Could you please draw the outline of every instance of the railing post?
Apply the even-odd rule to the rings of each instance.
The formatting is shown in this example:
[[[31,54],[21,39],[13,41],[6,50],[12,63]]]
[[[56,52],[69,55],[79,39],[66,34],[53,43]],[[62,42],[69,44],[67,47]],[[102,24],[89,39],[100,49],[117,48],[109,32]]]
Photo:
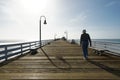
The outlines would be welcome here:
[[[8,56],[7,55],[8,51],[7,50],[7,45],[5,45],[5,60],[7,61]]]
[[[35,40],[35,48],[37,48],[37,42]]]
[[[30,45],[29,49],[31,49],[31,43],[29,43],[29,47]]]
[[[105,43],[104,46],[105,50],[107,48]]]
[[[23,50],[22,45],[21,43],[21,56],[23,54]]]
[[[37,46],[39,49],[40,44],[39,46],[39,41],[37,41]]]
[[[93,41],[93,48],[96,48],[97,43],[95,42],[97,41]]]

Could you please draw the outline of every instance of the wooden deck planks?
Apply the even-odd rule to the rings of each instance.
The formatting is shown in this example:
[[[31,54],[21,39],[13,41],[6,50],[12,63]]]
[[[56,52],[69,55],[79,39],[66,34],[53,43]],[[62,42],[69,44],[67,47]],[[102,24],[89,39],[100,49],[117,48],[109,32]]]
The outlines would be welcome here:
[[[111,80],[111,79],[115,80],[119,80],[118,77],[115,76],[110,73],[95,73],[97,74],[93,73],[80,73],[82,74],[78,73],[44,73],[46,74],[42,73],[28,73],[30,74],[24,73],[14,73],[16,74],[12,73],[6,73],[4,74],[0,74],[0,77],[5,77],[5,79],[11,79],[9,78],[14,79],[81,79],[79,80],[84,79],[86,79],[91,80],[89,79],[94,80],[100,80],[100,76],[102,75],[102,79]]]
[[[44,53],[39,49],[37,54],[35,55],[31,55],[29,54],[0,67],[0,80],[11,79],[34,79],[47,79],[45,80],[52,79],[61,79],[63,80],[68,79],[91,80],[103,80],[101,79],[108,80],[119,80],[120,78],[120,58],[115,56],[107,56],[109,55],[100,56],[93,54],[92,49],[89,49],[89,60],[83,60],[82,52],[81,48],[77,45],[75,44],[71,44],[67,42],[62,40],[52,42],[50,45],[47,45],[43,47]],[[44,54],[45,53],[49,56],[53,63],[50,62]],[[63,60],[59,59],[59,57],[62,57]]]

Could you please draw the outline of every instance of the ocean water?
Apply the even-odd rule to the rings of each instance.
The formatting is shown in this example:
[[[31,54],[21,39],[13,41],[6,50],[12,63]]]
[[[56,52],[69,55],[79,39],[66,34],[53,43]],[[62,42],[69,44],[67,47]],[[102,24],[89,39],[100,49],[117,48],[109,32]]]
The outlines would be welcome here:
[[[118,43],[120,43],[120,39],[92,39],[92,41],[96,41],[105,42]]]
[[[11,44],[21,43],[25,41],[15,40],[0,40],[0,45],[4,45]]]
[[[35,41],[28,41],[16,40],[0,40],[0,45],[1,45],[14,44],[20,43],[33,42]],[[42,40],[42,43],[43,45],[47,43],[48,42],[52,41],[52,39],[48,40]]]

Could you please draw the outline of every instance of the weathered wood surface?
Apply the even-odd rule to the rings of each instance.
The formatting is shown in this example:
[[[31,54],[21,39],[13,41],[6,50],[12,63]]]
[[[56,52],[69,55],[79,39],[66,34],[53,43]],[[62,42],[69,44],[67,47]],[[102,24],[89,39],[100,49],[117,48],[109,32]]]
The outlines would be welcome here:
[[[91,49],[89,49],[89,60],[83,60],[82,50],[81,49],[78,45],[74,44],[71,44],[67,42],[62,40],[57,40],[59,41],[55,41],[50,44],[43,47],[44,53],[39,49],[37,54],[35,55],[31,55],[29,54],[25,56],[19,58],[15,60],[11,61],[5,65],[1,65],[0,70],[0,80],[19,79],[19,80],[26,79],[26,80],[31,79],[35,80],[36,79],[42,79],[40,80],[47,79],[45,80],[52,79],[57,79],[68,80],[72,79],[87,80],[103,80],[101,79],[108,80],[120,80],[120,58],[115,56],[107,55],[99,56],[93,53]],[[52,61],[51,63],[46,56],[43,54],[46,53]]]

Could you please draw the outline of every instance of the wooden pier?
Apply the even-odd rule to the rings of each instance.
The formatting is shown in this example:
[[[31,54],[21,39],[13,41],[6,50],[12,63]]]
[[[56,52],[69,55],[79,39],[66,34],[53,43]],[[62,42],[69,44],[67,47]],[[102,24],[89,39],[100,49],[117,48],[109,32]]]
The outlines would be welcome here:
[[[19,80],[43,80],[43,79],[47,80],[51,79],[62,80],[68,80],[72,79],[73,80],[77,79],[82,80],[120,80],[120,57],[109,55],[104,55],[98,56],[98,55],[93,53],[92,49],[89,49],[89,58],[88,60],[84,60],[83,57],[81,47],[80,47],[76,44],[70,44],[69,42],[62,40],[56,40],[58,41],[54,41],[47,45],[43,47],[41,48],[43,49],[38,49],[38,53],[34,55],[28,54],[24,56],[11,60],[8,61],[2,64],[0,64],[0,80],[10,80],[8,79]],[[49,56],[49,58],[45,57],[47,56]],[[46,53],[46,56],[45,55]]]

